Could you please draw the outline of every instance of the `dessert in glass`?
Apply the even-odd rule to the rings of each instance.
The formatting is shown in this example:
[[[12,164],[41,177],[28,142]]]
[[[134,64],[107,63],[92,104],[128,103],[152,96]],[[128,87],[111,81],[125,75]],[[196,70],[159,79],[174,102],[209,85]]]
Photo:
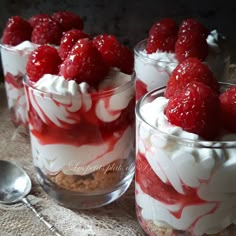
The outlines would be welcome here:
[[[236,235],[236,217],[235,213],[236,205],[236,177],[236,143],[235,108],[236,86],[223,82],[219,82],[220,90],[212,79],[208,77],[209,81],[194,78],[190,83],[184,76],[180,78],[183,84],[179,87],[174,82],[163,87],[152,90],[143,96],[138,102],[136,108],[136,132],[137,138],[135,187],[136,210],[138,220],[142,227],[148,235],[169,236],[189,235],[193,236],[210,235]],[[175,87],[175,91],[169,87]]]
[[[147,38],[139,42],[134,48],[135,56],[136,88],[136,92],[137,100],[147,92],[155,88],[165,86],[172,72],[178,64],[181,61],[189,57],[196,57],[208,65],[218,80],[223,81],[227,80],[230,57],[227,48],[226,38],[218,33],[216,30],[209,31],[201,24],[194,19],[184,19],[179,26],[172,18],[165,18],[158,21],[151,27]]]
[[[62,36],[62,32],[71,29],[70,27],[81,29],[83,28],[83,23],[79,16],[75,16],[73,13],[62,11],[64,12],[59,11],[54,13],[52,16],[45,14],[38,14],[31,17],[30,19],[26,20],[19,16],[13,16],[9,18],[3,31],[1,42],[1,57],[4,76],[4,80],[9,110],[10,110],[10,117],[16,127],[21,128],[26,128],[27,130],[28,125],[26,107],[26,102],[23,83],[23,77],[26,72],[26,66],[30,53],[40,45],[43,44],[50,44],[55,46],[59,45]],[[65,20],[68,28],[63,27]]]
[[[59,203],[69,208],[82,209],[95,208],[108,204],[121,196],[128,188],[133,178],[134,172],[134,145],[135,95],[133,65],[134,61],[132,50],[120,44],[113,35],[99,35],[94,37],[80,39],[76,41],[70,41],[63,39],[58,51],[48,45],[41,46],[32,53],[27,65],[27,75],[24,81],[28,107],[29,126],[33,161],[39,181],[45,191]],[[36,66],[41,63],[40,69]],[[109,54],[109,58],[105,57]]]

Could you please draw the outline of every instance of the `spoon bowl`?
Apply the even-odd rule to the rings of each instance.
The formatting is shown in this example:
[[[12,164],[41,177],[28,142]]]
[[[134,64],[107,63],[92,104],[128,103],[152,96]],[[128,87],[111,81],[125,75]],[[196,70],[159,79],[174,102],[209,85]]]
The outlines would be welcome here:
[[[28,208],[32,210],[35,215],[48,227],[51,232],[58,236],[62,236],[53,225],[50,224],[44,217],[44,216],[35,209],[28,199],[27,196],[30,192],[32,187],[32,184],[30,178],[26,172],[21,168],[11,162],[2,160],[0,160],[0,203],[5,204],[13,204],[19,202],[21,202],[25,204]]]
[[[0,203],[10,204],[15,203],[21,201],[23,197],[27,196],[31,190],[32,185],[29,177],[24,170],[19,167],[15,166],[13,163],[6,161],[2,161],[1,159],[0,164]]]

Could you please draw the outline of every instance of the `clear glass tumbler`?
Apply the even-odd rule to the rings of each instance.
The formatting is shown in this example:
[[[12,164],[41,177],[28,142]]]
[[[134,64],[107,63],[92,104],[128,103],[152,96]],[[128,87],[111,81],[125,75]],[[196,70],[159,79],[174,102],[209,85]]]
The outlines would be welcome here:
[[[23,81],[23,77],[26,72],[26,65],[28,58],[30,54],[33,49],[19,49],[13,46],[0,44],[1,52],[1,58],[4,77],[5,88],[7,97],[8,107],[10,111],[10,117],[16,127],[22,127],[27,128],[28,124],[27,117],[26,101],[24,91]]]
[[[172,72],[179,63],[176,58],[174,53],[158,52],[150,54],[147,54],[145,50],[147,41],[146,39],[139,42],[134,48],[135,60],[134,66],[136,74],[136,101],[147,92],[151,91],[152,89],[159,88],[166,85],[169,79]],[[227,81],[229,76],[228,71],[229,73],[230,55],[225,44],[217,50],[214,46],[209,46],[209,54],[204,63],[208,65],[211,70],[218,81]]]
[[[147,92],[155,88],[165,86],[167,83],[173,70],[174,70],[178,63],[173,53],[168,53],[148,54],[145,51],[147,39],[141,41],[135,46],[134,50],[135,60],[134,67],[136,75],[136,101]]]
[[[101,92],[81,93],[74,95],[62,95],[44,92],[33,87],[26,77],[24,82],[28,106],[28,110],[29,126],[33,160],[39,182],[47,193],[58,202],[66,207],[78,209],[95,208],[105,205],[119,198],[128,188],[133,178],[134,172],[134,161],[135,157],[134,150],[135,128],[135,101],[134,76],[132,76],[132,80],[116,88]]]
[[[153,90],[142,97],[138,102],[136,108],[136,163],[135,186],[136,211],[138,220],[142,227],[148,235],[157,236],[183,236],[187,235],[191,236],[212,235],[236,235],[236,134],[231,134],[231,141],[206,141],[194,140],[178,135],[170,134],[167,127],[158,128],[154,126],[143,110],[143,106],[148,105],[157,98],[164,96],[165,87]]]

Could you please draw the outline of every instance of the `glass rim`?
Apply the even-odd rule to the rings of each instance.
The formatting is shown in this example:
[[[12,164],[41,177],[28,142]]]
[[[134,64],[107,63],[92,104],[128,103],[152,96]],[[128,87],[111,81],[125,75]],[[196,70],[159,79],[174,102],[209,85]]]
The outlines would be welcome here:
[[[176,65],[180,63],[178,61],[174,62],[173,62],[166,60],[154,59],[147,56],[149,54],[145,55],[141,53],[140,53],[142,46],[146,45],[147,39],[148,38],[144,39],[140,41],[136,44],[134,48],[134,52],[135,56],[137,56],[141,58],[143,60],[148,61],[154,64],[157,64],[155,63],[160,62],[172,64],[176,64]],[[175,54],[173,53],[168,53],[171,54]],[[165,53],[164,51],[163,53]]]
[[[0,39],[0,49],[4,49],[10,51],[14,53],[20,52],[24,52],[27,51],[29,53],[31,53],[34,49],[41,45],[33,43],[29,40],[26,40],[16,45],[14,45],[6,44],[2,43],[1,37]],[[21,49],[17,48],[15,48],[19,45],[24,42],[26,42],[27,41],[32,44],[36,46],[34,47],[28,47]]]
[[[35,49],[28,48],[28,49],[23,48],[25,49],[22,49],[14,48],[18,45],[13,46],[8,44],[3,44],[0,40],[0,49],[5,49],[3,50],[9,51],[13,53],[24,52],[25,52],[27,49],[29,53],[30,53]]]
[[[140,41],[135,45],[134,50],[134,55],[140,57],[144,62],[144,60],[149,62],[155,64],[158,62],[168,63],[170,64],[174,64],[178,65],[179,64],[178,60],[175,62],[173,62],[165,60],[155,59],[148,57],[148,56],[141,53],[140,52],[142,48],[142,46],[146,45],[147,39],[147,38]],[[215,54],[218,55],[223,55],[223,58],[224,62],[230,59],[231,57],[231,56],[227,47],[222,48],[222,46],[221,45],[221,50],[220,54]],[[202,61],[204,64],[208,64],[209,62],[206,60]],[[175,54],[173,53],[168,53],[171,54]],[[207,57],[206,58],[207,60]]]
[[[170,137],[171,139],[190,147],[209,148],[219,149],[226,148],[236,148],[236,140],[234,141],[204,140],[194,140],[186,138],[183,138],[176,135],[166,133],[165,131],[161,130],[157,127],[152,125],[148,122],[146,120],[143,116],[141,112],[141,106],[145,101],[147,98],[153,95],[156,99],[155,95],[156,95],[161,92],[167,87],[165,86],[157,88],[156,88],[148,92],[139,99],[135,107],[135,112],[136,118],[137,118],[143,122],[148,128],[152,130],[156,133],[159,133],[166,136]],[[228,82],[218,82],[221,84],[230,85],[228,86],[233,85],[232,83]]]
[[[114,87],[114,88],[103,91],[98,91],[90,92],[86,93],[95,97],[104,97],[114,94],[112,95],[120,93],[123,91],[128,89],[132,86],[134,86],[135,78],[135,71],[133,71],[132,74],[130,74],[131,79],[121,85]],[[28,86],[32,89],[45,95],[48,97],[50,97],[53,95],[60,97],[65,97],[72,96],[70,97],[81,95],[80,93],[76,94],[77,95],[67,94],[63,94],[65,95],[55,92],[50,92],[44,91],[35,87],[34,86],[34,82],[30,82],[30,81],[27,74],[24,74],[23,79],[23,84],[24,84]]]

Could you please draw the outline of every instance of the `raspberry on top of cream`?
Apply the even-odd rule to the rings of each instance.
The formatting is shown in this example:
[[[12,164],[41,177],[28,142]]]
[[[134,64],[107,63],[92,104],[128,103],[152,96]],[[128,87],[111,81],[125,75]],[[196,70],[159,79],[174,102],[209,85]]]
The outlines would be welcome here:
[[[120,115],[121,111],[126,108],[132,99],[134,94],[133,87],[130,86],[122,92],[122,96],[115,91],[131,81],[132,77],[129,75],[123,73],[116,69],[111,69],[110,72],[99,85],[98,92],[89,92],[87,89],[91,87],[85,82],[77,84],[75,80],[67,80],[62,76],[47,74],[43,75],[39,80],[31,85],[38,90],[29,90],[29,96],[35,97],[31,100],[34,107],[38,111],[38,115],[47,123],[48,119],[56,125],[61,126],[61,122],[72,123],[77,123],[78,121],[76,118],[72,119],[73,115],[81,109],[85,109],[87,113],[91,108],[95,106],[95,112],[98,119],[105,122],[110,122],[117,119]],[[94,101],[93,97],[96,93],[100,93],[100,97],[97,99],[96,104],[92,104]],[[113,91],[110,95],[106,95],[106,91]],[[47,95],[52,99],[44,99]],[[57,106],[59,102],[61,105]]]
[[[175,196],[170,195],[166,195],[166,198],[173,198],[179,199],[173,204],[168,204],[159,199],[152,196],[140,186],[141,179],[136,182],[137,191],[136,198],[137,205],[142,208],[141,213],[142,217],[146,220],[151,220],[157,225],[161,224],[168,228],[170,227],[175,229],[192,231],[194,235],[202,235],[205,233],[217,233],[236,221],[234,216],[235,211],[231,209],[235,207],[236,192],[234,188],[236,175],[235,173],[236,163],[235,157],[236,153],[235,149],[218,149],[214,142],[207,143],[209,146],[198,148],[182,145],[174,145],[172,140],[174,135],[178,139],[189,141],[201,141],[202,139],[196,134],[190,133],[185,131],[180,127],[170,124],[165,114],[168,101],[165,97],[158,97],[152,102],[142,106],[140,112],[145,120],[151,125],[155,127],[162,132],[157,136],[153,133],[148,134],[147,126],[141,124],[139,132],[139,149],[140,155],[144,155],[151,169],[163,183],[172,186],[175,190]],[[189,201],[187,205],[187,200],[192,198],[185,189],[185,186],[196,189],[196,193],[201,201]],[[218,139],[226,141],[228,135],[224,135]],[[236,140],[236,133],[230,139]],[[186,196],[186,204],[181,197]],[[181,212],[180,218],[175,216]],[[170,140],[167,135],[171,135]]]
[[[164,18],[153,24],[149,31],[147,39],[138,43],[135,48],[135,68],[137,80],[136,87],[136,94],[137,100],[148,91],[149,91],[157,87],[161,87],[166,85],[172,72],[179,63],[190,57],[194,57],[207,64],[214,74],[218,81],[226,81],[228,74],[228,69],[230,57],[226,47],[226,39],[215,30],[210,31],[203,26],[202,24],[191,18],[183,20],[179,26],[173,19],[168,18]]]
[[[220,233],[236,221],[235,215],[236,199],[235,181],[236,155],[235,147],[236,133],[234,122],[236,115],[234,111],[235,103],[236,85],[219,94],[216,81],[207,68],[196,59],[189,58],[179,64],[173,73],[165,89],[161,89],[151,92],[156,97],[148,102],[141,101],[139,110],[141,119],[137,120],[137,140],[136,189],[136,202],[140,210],[140,215],[144,221],[152,221],[155,233],[160,227],[177,232],[178,230],[185,231],[195,236]],[[182,72],[181,66],[188,64]],[[224,117],[223,121],[220,117]]]
[[[87,175],[115,161],[128,158],[133,149],[134,109],[135,97],[133,71],[133,64],[132,51],[120,44],[114,36],[104,35],[97,36],[92,39],[86,38],[75,40],[78,36],[77,32],[70,31],[65,37],[57,50],[48,45],[43,45],[36,49],[30,56],[27,66],[26,92],[29,100],[29,123],[34,161],[36,165],[46,173],[53,175],[61,171],[67,175]],[[113,52],[113,45],[110,49],[111,41],[116,47],[117,51]],[[42,135],[45,130],[47,136]],[[64,49],[72,48],[68,51]],[[106,58],[107,53],[110,57]]]

